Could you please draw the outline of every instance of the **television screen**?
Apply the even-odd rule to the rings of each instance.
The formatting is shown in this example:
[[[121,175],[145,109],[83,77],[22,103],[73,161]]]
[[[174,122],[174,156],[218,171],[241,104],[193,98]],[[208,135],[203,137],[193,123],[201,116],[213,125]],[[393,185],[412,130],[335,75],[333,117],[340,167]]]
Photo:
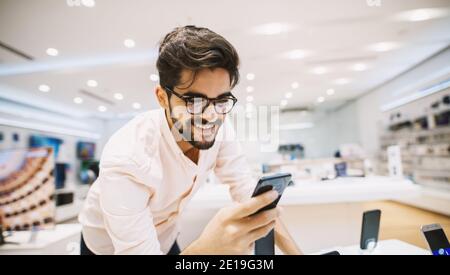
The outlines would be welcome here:
[[[8,150],[0,151],[0,213],[2,228],[6,231],[18,231],[49,228],[54,226],[55,208],[54,198],[55,188],[54,171],[55,167],[53,150],[50,148],[37,148],[25,150]]]
[[[86,142],[78,142],[77,147],[77,157],[82,160],[91,160],[95,158],[96,143]]]
[[[56,163],[55,168],[55,185],[56,189],[63,189],[65,186],[66,181],[67,177],[67,170],[69,169],[69,165],[65,163]]]
[[[32,135],[29,139],[29,144],[30,148],[32,148],[51,147],[53,149],[54,155],[56,158],[58,157],[60,145],[63,143],[63,140],[57,138],[44,136]]]

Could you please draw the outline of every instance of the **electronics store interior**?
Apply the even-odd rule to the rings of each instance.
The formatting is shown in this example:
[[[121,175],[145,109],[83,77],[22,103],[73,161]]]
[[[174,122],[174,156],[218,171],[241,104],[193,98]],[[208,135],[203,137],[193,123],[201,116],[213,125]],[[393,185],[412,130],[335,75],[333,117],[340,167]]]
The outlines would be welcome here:
[[[237,0],[221,1],[139,0],[121,1],[99,0],[0,0],[0,255],[200,254],[277,255],[450,255],[450,58],[450,0]]]

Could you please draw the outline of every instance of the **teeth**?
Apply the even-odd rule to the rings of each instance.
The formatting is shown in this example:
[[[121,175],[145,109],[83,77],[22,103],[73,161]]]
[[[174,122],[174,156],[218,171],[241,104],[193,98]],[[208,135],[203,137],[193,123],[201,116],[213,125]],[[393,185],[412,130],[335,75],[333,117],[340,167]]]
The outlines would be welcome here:
[[[206,130],[212,129],[214,126],[215,125],[210,125],[196,124],[195,126],[201,129]]]

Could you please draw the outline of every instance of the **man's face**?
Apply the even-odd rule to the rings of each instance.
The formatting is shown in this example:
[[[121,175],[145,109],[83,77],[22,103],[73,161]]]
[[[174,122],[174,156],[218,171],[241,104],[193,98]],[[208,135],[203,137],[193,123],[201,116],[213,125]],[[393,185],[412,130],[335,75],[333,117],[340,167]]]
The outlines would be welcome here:
[[[171,127],[177,129],[184,140],[188,142],[197,149],[204,150],[211,148],[214,144],[218,131],[222,124],[225,118],[225,114],[221,114],[217,113],[212,103],[200,114],[192,114],[188,112],[185,101],[177,96],[172,94],[169,99],[170,104],[166,110],[170,116],[171,120]],[[183,71],[179,87],[173,87],[173,91],[184,96],[203,96],[211,99],[229,95],[230,89],[230,80],[228,72],[222,68],[218,68],[213,70],[205,69],[198,72],[193,83],[192,82],[193,73],[189,71]]]

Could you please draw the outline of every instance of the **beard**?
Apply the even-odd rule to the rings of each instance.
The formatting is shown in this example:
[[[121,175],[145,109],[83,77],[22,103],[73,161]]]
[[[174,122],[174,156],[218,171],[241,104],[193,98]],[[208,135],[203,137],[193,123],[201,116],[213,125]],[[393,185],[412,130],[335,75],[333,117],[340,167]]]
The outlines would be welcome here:
[[[184,140],[191,144],[195,148],[201,150],[207,150],[211,148],[215,143],[216,138],[218,131],[221,126],[223,122],[219,118],[214,122],[210,122],[205,119],[199,118],[200,117],[191,118],[183,122],[177,119],[172,117],[172,121],[174,126],[178,131]],[[207,128],[209,128],[205,130],[199,129],[200,125]]]

